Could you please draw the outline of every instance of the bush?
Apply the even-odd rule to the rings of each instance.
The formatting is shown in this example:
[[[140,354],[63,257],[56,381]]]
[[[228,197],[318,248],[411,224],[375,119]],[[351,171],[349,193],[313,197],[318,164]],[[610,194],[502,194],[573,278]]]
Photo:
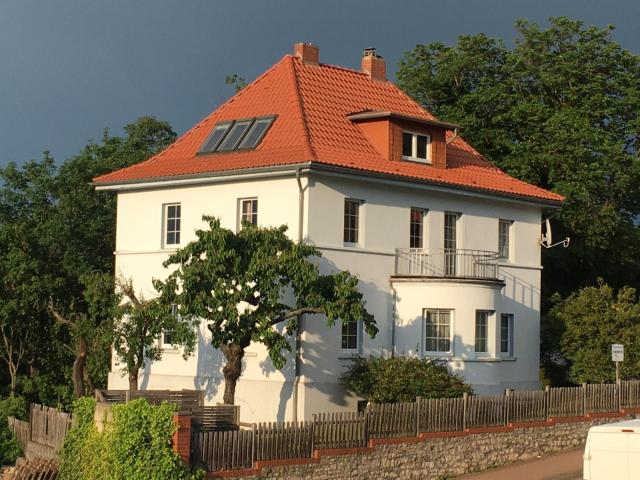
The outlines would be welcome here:
[[[113,422],[105,427],[104,432],[98,432],[94,424],[95,400],[88,398],[77,400],[74,405],[75,426],[68,434],[60,454],[60,480],[162,480],[166,479],[193,480],[203,478],[202,473],[190,470],[171,448],[171,437],[176,428],[173,419],[174,406],[166,404],[152,407],[144,398],[113,407]]]
[[[450,372],[445,364],[426,359],[405,356],[388,358],[374,357],[366,358],[354,357],[353,362],[341,378],[342,383],[348,390],[373,402],[378,403],[413,402],[419,396],[425,398],[449,398],[460,397],[464,393],[472,393],[471,387],[465,383],[461,377]]]
[[[22,420],[26,420],[28,415],[28,406],[26,400],[20,397],[9,397],[0,401],[0,465],[13,464],[17,458],[21,455],[22,451],[13,433],[9,429],[7,419],[9,415]]]

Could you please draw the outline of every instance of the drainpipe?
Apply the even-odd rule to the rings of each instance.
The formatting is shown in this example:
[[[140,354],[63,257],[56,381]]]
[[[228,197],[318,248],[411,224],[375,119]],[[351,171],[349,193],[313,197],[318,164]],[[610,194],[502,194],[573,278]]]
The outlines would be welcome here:
[[[393,302],[392,305],[391,328],[391,357],[395,357],[396,349],[396,327],[397,305],[397,292],[392,283],[390,286],[392,293]]]
[[[298,393],[301,370],[300,352],[301,346],[302,320],[303,321],[302,315],[299,315],[297,319],[298,323],[298,328],[296,332],[295,343],[295,373],[292,396],[293,410],[292,420],[297,423],[298,419]],[[298,206],[298,244],[301,244],[303,239],[304,202],[304,190],[301,181],[301,170],[299,167],[296,171],[296,179],[299,191]]]
[[[454,131],[454,136],[449,140],[445,143],[448,145],[454,141],[458,136],[458,128],[455,128]]]

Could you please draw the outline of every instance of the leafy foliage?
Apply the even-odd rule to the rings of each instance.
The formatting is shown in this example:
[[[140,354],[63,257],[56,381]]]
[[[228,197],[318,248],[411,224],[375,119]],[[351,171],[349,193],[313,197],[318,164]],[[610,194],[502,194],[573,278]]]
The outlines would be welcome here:
[[[560,352],[570,362],[569,379],[575,383],[590,382],[594,383],[615,381],[615,366],[611,359],[611,344],[620,343],[625,345],[625,360],[621,365],[621,377],[626,378],[640,378],[640,304],[635,289],[628,287],[622,288],[616,292],[601,280],[597,286],[584,288],[564,299],[556,296],[549,315],[553,322],[561,326]]]
[[[163,332],[169,333],[174,345],[182,347],[184,359],[192,354],[195,345],[197,320],[191,316],[176,315],[173,311],[171,303],[164,303],[157,298],[147,300],[135,292],[132,282],[119,279],[118,283],[119,289],[127,300],[119,307],[113,327],[113,347],[116,354],[124,366],[124,371],[128,373],[130,389],[137,390],[138,386],[138,373],[145,366],[146,362],[160,360],[162,356],[162,349],[158,343],[158,338]]]
[[[172,479],[193,480],[203,478],[202,472],[191,471],[171,448],[171,437],[176,427],[173,421],[174,406],[167,404],[152,406],[144,398],[113,407],[113,422],[107,424],[103,432],[98,432],[94,424],[95,400],[88,398],[84,398],[77,401],[74,406],[75,425],[66,437],[64,446],[60,453],[60,468],[59,479],[64,480],[157,480]]]
[[[402,356],[396,357],[355,357],[341,378],[342,383],[348,390],[373,402],[378,403],[413,402],[417,397],[430,398],[451,398],[460,397],[464,393],[472,393],[471,387],[465,383],[461,377],[450,372],[445,364],[422,358]]]
[[[547,30],[521,19],[515,24],[518,35],[514,48],[508,49],[501,41],[489,38],[483,34],[459,37],[457,45],[448,46],[438,43],[419,45],[405,54],[398,72],[398,84],[410,95],[442,118],[462,125],[462,135],[490,160],[516,177],[563,194],[567,199],[566,207],[553,213],[556,235],[573,237],[571,248],[545,251],[544,292],[566,294],[580,287],[593,284],[598,276],[607,274],[606,280],[614,285],[637,284],[640,279],[640,229],[636,220],[640,214],[640,57],[624,49],[610,38],[612,28],[585,27],[582,22],[560,17],[551,19]]]
[[[81,395],[85,389],[105,385],[108,366],[109,323],[113,313],[113,255],[115,236],[115,197],[109,193],[96,191],[91,182],[95,176],[138,162],[159,151],[175,139],[175,134],[167,123],[148,117],[143,117],[124,128],[126,135],[122,137],[110,136],[107,130],[99,143],[91,141],[80,153],[58,166],[47,152],[40,161],[30,161],[19,167],[13,163],[0,170],[0,334],[0,356],[6,365],[9,376],[9,390],[20,388],[34,400],[49,404],[63,402],[70,398],[69,379],[73,379],[75,395]]]
[[[8,429],[7,417],[12,416],[21,420],[27,420],[28,406],[26,401],[20,397],[8,397],[0,401],[0,465],[13,464],[18,457],[22,452],[20,447],[17,442],[13,433]]]
[[[224,371],[226,388],[240,376],[240,361],[250,343],[261,343],[267,347],[271,361],[276,368],[282,368],[286,361],[285,353],[292,350],[287,337],[297,332],[299,315],[325,314],[328,326],[333,326],[335,322],[362,321],[365,331],[373,337],[378,331],[373,316],[367,312],[362,294],[357,289],[358,279],[345,271],[329,275],[320,275],[317,263],[310,259],[320,257],[320,252],[311,245],[294,243],[286,234],[286,226],[275,228],[259,228],[246,224],[237,234],[221,227],[218,219],[205,216],[209,229],[196,231],[197,239],[176,252],[165,261],[164,267],[177,267],[165,282],[155,280],[154,285],[161,294],[165,305],[176,304],[182,317],[203,319],[211,332],[213,347],[221,349],[229,362]],[[225,390],[225,403],[233,402],[233,393]]]

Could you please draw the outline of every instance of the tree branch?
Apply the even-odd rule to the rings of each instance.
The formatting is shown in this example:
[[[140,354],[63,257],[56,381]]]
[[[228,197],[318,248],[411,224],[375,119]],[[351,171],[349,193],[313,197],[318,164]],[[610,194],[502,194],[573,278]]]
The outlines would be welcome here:
[[[284,315],[277,317],[270,322],[271,325],[275,325],[282,322],[299,315],[308,314],[321,314],[325,313],[324,308],[320,307],[306,307],[293,310]]]
[[[66,326],[71,327],[75,326],[74,322],[71,321],[66,318],[56,310],[52,298],[50,297],[47,305],[47,309],[54,318],[56,322]]]
[[[127,282],[127,281],[121,278],[117,278],[115,283],[117,287],[121,290],[124,295],[129,298],[132,303],[138,308],[142,306],[142,302],[138,298],[133,287],[133,283],[131,281]]]

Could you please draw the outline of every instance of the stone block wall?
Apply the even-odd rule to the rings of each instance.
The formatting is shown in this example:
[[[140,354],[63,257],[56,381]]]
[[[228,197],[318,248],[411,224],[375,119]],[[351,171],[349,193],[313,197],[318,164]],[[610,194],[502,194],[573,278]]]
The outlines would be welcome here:
[[[418,479],[423,480],[440,480],[534,458],[566,450],[583,447],[589,428],[594,425],[631,418],[616,416],[616,418],[590,418],[582,417],[545,422],[529,426],[514,426],[463,432],[424,434],[418,437],[372,440],[368,448],[334,451],[316,451],[310,460],[257,462],[254,469],[241,472],[209,472],[209,478],[245,478],[284,480],[311,479],[318,480]]]

